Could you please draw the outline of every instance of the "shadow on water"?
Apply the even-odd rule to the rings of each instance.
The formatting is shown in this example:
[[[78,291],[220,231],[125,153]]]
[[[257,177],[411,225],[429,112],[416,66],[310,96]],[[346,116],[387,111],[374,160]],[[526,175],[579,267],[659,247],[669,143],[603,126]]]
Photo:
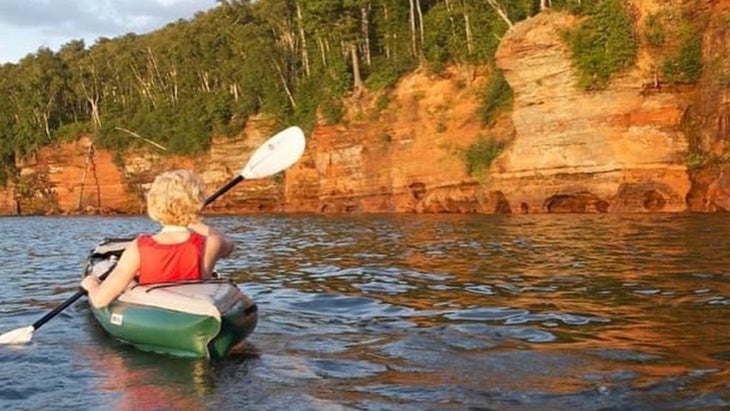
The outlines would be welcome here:
[[[83,409],[162,409],[348,409],[395,410],[488,409],[502,410],[721,409],[730,407],[730,222],[719,215],[396,216],[388,215],[320,216],[210,216],[211,221],[225,227],[240,246],[235,256],[219,265],[219,271],[232,277],[259,305],[260,322],[244,350],[222,361],[186,360],[142,352],[111,339],[96,325],[84,304],[78,304],[45,327],[29,346],[18,349],[0,348],[0,403],[30,410],[52,405]],[[12,278],[0,292],[3,329],[30,323],[76,290],[79,270],[71,270],[98,238],[152,230],[143,218],[0,220],[15,234],[0,245],[0,257]],[[82,237],[83,241],[62,250],[63,235],[41,236],[35,231],[48,229]]]

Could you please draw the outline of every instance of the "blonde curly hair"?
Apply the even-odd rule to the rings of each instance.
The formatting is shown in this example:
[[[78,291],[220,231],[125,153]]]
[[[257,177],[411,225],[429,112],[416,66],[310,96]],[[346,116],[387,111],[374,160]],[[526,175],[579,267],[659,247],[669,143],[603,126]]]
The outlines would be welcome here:
[[[157,176],[146,194],[147,202],[147,212],[149,217],[163,225],[176,225],[185,226],[195,223],[198,219],[203,207],[205,199],[205,185],[201,177],[192,171],[182,169],[165,172]]]

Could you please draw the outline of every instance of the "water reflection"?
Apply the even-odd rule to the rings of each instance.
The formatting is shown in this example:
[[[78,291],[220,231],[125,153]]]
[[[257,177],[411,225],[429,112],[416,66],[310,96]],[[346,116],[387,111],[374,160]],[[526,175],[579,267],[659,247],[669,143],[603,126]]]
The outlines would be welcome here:
[[[46,327],[30,351],[0,351],[0,369],[17,370],[29,362],[41,378],[55,378],[43,360],[77,370],[72,379],[79,391],[95,393],[85,404],[91,409],[111,400],[120,409],[369,409],[379,410],[466,409],[715,409],[730,407],[730,220],[721,215],[393,216],[213,216],[210,219],[226,227],[239,245],[238,253],[219,267],[259,303],[260,322],[244,351],[222,362],[189,361],[157,356],[126,347],[98,333],[83,304]],[[11,239],[0,247],[23,258],[6,258],[10,281],[0,292],[0,311],[6,321],[24,325],[77,290],[79,257],[99,238],[149,230],[144,219],[103,219],[104,225],[91,218],[73,222],[88,225],[83,229],[62,219],[22,220],[23,232],[6,219]],[[31,399],[32,405],[47,405],[50,394],[38,392],[39,380],[0,393],[0,401],[13,397]],[[88,241],[58,250],[70,234]],[[15,243],[38,244],[26,251]],[[45,350],[53,341],[69,341]],[[0,375],[0,383],[15,380]],[[34,231],[52,232],[45,237]]]
[[[98,344],[82,346],[76,353],[79,361],[92,370],[101,370],[100,374],[96,379],[96,385],[88,387],[103,396],[114,397],[114,410],[169,409],[182,409],[187,410],[204,409],[207,398],[213,391],[213,382],[208,361],[185,360],[136,351],[131,348],[119,347],[118,343],[107,338],[100,337]]]
[[[351,362],[361,358],[382,358],[390,371],[365,378],[369,383],[355,386],[365,404],[383,397],[416,400],[440,401],[444,392],[432,396],[418,379],[471,388],[463,403],[480,404],[484,384],[494,377],[496,386],[508,391],[524,385],[541,387],[548,392],[572,392],[584,401],[613,392],[610,387],[632,390],[669,380],[692,385],[699,381],[716,390],[727,388],[728,366],[716,363],[728,349],[727,299],[730,294],[725,266],[728,262],[725,228],[713,229],[686,216],[572,216],[466,217],[436,216],[415,221],[397,216],[334,217],[315,218],[315,230],[306,229],[312,219],[289,219],[276,237],[258,238],[253,248],[276,249],[269,264],[279,270],[259,270],[252,266],[240,267],[236,275],[242,281],[256,279],[249,290],[270,310],[261,337],[283,332],[298,340],[296,346],[320,346],[324,339],[337,355]],[[378,341],[361,350],[350,350],[344,338],[356,333],[365,340]],[[283,235],[292,237],[289,251],[274,247]],[[408,379],[417,388],[409,389],[401,380]],[[709,327],[707,317],[716,319]],[[382,383],[394,378],[394,385]]]

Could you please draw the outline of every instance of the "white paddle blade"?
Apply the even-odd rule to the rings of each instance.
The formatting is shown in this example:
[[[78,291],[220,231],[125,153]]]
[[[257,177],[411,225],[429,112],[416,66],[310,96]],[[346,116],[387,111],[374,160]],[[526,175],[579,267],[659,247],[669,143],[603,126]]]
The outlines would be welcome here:
[[[9,332],[0,335],[0,345],[11,344],[25,344],[30,342],[33,336],[35,329],[33,326],[26,326],[28,327],[19,328]]]
[[[241,176],[246,179],[253,179],[266,177],[277,173],[286,169],[295,163],[303,154],[305,147],[305,137],[303,132],[298,126],[292,126],[278,133],[272,137],[256,150],[244,168],[241,172]]]

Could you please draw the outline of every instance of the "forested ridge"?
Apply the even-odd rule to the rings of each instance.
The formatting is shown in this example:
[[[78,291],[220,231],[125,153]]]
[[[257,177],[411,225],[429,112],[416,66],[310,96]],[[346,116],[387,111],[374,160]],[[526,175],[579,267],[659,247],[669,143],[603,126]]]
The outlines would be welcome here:
[[[565,10],[588,17],[579,32],[565,34],[578,58],[576,66],[584,72],[583,88],[601,88],[613,72],[633,65],[637,34],[631,24],[631,11],[619,0],[257,0],[219,0],[215,7],[188,20],[180,20],[150,34],[101,38],[88,47],[82,40],[71,40],[57,51],[42,48],[13,64],[0,65],[0,157],[2,182],[14,177],[16,160],[44,146],[76,138],[82,134],[91,135],[96,145],[122,152],[130,147],[150,144],[169,153],[192,154],[207,149],[213,135],[236,135],[251,115],[264,114],[281,122],[311,127],[317,115],[325,122],[337,122],[343,114],[342,98],[360,90],[387,90],[403,75],[419,67],[437,73],[447,65],[494,67],[493,57],[502,35],[515,23],[548,8]],[[488,122],[493,111],[510,98],[509,87],[500,76],[494,76],[483,93],[483,121]],[[672,81],[696,81],[698,57],[693,54],[659,73]],[[659,15],[646,30],[659,48],[673,31],[662,25],[663,15]],[[701,52],[688,46],[678,52]],[[680,65],[692,64],[692,73]]]

